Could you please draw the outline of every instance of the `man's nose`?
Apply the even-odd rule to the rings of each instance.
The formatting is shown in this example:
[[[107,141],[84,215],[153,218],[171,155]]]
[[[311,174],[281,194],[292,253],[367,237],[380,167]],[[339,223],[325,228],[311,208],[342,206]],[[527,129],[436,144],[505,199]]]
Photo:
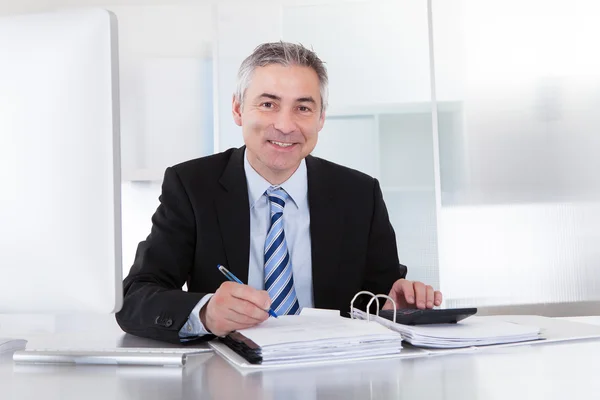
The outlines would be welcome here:
[[[277,114],[276,118],[274,122],[274,128],[285,134],[293,133],[296,129],[296,125],[293,114],[291,111],[280,110]]]

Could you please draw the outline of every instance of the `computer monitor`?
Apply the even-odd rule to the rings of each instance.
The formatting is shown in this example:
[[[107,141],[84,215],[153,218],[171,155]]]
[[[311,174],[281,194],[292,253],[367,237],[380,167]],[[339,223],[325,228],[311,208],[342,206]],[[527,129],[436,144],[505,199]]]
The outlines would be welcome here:
[[[0,17],[0,313],[61,313],[82,312],[107,313],[119,311],[122,301],[121,221],[120,212],[120,154],[117,39],[116,18],[109,11],[92,9],[31,15]]]

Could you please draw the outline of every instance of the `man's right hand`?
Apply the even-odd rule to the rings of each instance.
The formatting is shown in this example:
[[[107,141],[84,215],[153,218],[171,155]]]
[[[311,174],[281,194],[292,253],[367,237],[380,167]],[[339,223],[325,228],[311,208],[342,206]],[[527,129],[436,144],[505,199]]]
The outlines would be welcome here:
[[[247,285],[240,284],[233,282],[224,282],[201,310],[200,315],[201,322],[208,331],[217,336],[223,336],[235,330],[247,328],[254,326],[266,320],[269,316],[267,311],[271,305],[271,300],[267,292],[257,290]]]

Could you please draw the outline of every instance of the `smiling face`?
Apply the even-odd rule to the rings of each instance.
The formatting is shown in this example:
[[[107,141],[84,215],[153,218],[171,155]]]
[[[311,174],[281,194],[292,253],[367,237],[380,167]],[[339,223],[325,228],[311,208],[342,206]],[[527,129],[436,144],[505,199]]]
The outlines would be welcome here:
[[[248,160],[252,167],[269,182],[275,185],[286,181],[297,169],[302,159],[309,155],[316,146],[318,135],[324,124],[325,116],[321,111],[321,97],[318,77],[313,68],[290,65],[271,64],[263,67],[258,67],[254,70],[250,84],[244,93],[243,106],[234,98],[232,107],[234,120],[242,129]]]

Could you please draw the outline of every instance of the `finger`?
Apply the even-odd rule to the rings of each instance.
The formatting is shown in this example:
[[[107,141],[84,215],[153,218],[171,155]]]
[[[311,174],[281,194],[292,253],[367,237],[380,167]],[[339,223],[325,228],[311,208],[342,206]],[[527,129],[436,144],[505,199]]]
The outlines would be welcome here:
[[[427,291],[425,285],[421,282],[413,282],[413,287],[415,294],[415,303],[417,307],[417,308],[422,309],[426,308]]]
[[[393,305],[391,301],[388,299],[385,303],[382,309],[385,310],[389,309],[393,309]]]
[[[402,294],[397,295],[399,294],[393,295],[397,292],[392,292],[388,295],[394,299],[394,300],[387,299],[383,306],[382,310],[393,310],[394,308],[398,309],[402,308],[406,308],[406,303],[403,298],[401,298]],[[376,307],[376,302],[373,302],[372,306],[375,305]],[[399,301],[399,299],[402,299],[402,301]]]
[[[434,302],[435,306],[440,306],[442,302],[443,298],[442,293],[439,291],[435,291],[434,296]]]
[[[254,319],[242,314],[238,313],[234,310],[230,310],[223,318],[232,325],[234,329],[243,329],[249,327],[254,326],[262,322],[262,320]]]
[[[393,291],[396,296],[392,296],[397,302],[401,303],[405,302],[411,305],[415,303],[415,293],[413,287],[412,281],[409,281],[404,279],[400,279],[394,284]]]
[[[241,301],[228,296],[217,297],[216,294],[209,300],[206,309],[204,327],[217,336],[223,336],[236,329],[242,329],[256,325],[261,322],[254,320],[235,312],[229,308],[227,304],[233,300],[237,302]]]
[[[230,282],[224,282],[216,292],[212,299],[217,300],[218,308],[222,314],[228,313],[233,310],[237,313],[253,319],[253,323],[261,322],[268,318],[268,312],[250,301],[246,300],[246,298],[257,300],[263,305],[270,304],[270,299],[267,292],[263,291],[259,291],[249,286]]]
[[[231,297],[232,301],[228,304],[229,310],[237,314],[241,317],[246,318],[240,322],[247,323],[252,323],[250,322],[258,323],[266,320],[269,316],[268,312],[263,309],[259,307],[255,304],[245,300],[241,300],[234,297]]]
[[[433,308],[434,304],[434,290],[432,286],[428,285],[426,287],[426,307],[429,308]]]
[[[254,304],[258,307],[264,310],[268,310],[271,305],[271,300],[267,292],[263,290],[260,291],[251,287],[247,285],[242,285],[238,284],[231,287],[231,296],[240,299],[247,301]]]

